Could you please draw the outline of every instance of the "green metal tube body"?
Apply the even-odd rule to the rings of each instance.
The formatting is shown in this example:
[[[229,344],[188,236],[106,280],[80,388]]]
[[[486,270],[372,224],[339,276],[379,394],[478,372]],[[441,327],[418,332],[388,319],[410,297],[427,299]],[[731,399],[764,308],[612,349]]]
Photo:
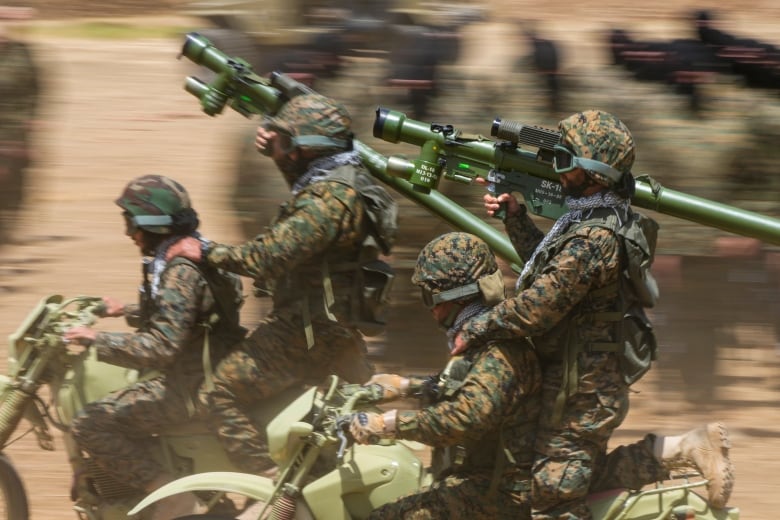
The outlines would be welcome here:
[[[392,143],[402,142],[418,146],[434,141],[439,146],[442,155],[455,155],[464,159],[494,165],[496,169],[510,173],[515,172],[528,174],[557,182],[558,178],[550,164],[538,160],[535,154],[522,149],[497,146],[496,142],[487,138],[483,140],[459,139],[457,132],[447,135],[439,131],[432,130],[432,125],[409,119],[403,113],[378,108],[374,128],[374,136]],[[636,183],[636,191],[631,203],[635,206],[655,211],[726,231],[755,238],[776,245],[780,245],[780,220],[770,217],[666,188],[654,181],[648,182],[639,177]]]
[[[188,33],[180,55],[215,72],[217,76],[209,85],[193,77],[186,79],[185,90],[200,98],[202,107],[207,114],[215,115],[221,112],[225,105],[229,102],[231,107],[246,116],[253,114],[275,114],[287,100],[284,92],[272,85],[270,81],[254,73],[248,63],[240,59],[229,57],[213,46],[209,40],[197,33]]]
[[[631,202],[636,206],[710,226],[726,231],[754,238],[776,245],[780,245],[780,220],[725,204],[720,203],[659,186],[654,187],[645,182],[638,181],[636,185],[636,193]]]
[[[449,153],[470,160],[492,165],[498,170],[524,172],[559,183],[559,177],[548,163],[537,160],[536,154],[522,149],[496,146],[496,141],[485,137],[476,141],[474,138],[460,139],[458,131],[448,136],[443,132],[431,130],[431,124],[409,119],[401,112],[378,108],[373,130],[373,136],[392,143],[402,142],[422,147],[426,142],[433,141],[438,145],[442,154]]]
[[[449,126],[430,124],[409,119],[401,112],[378,108],[373,131],[375,137],[394,143],[402,142],[421,147],[425,156],[422,162],[435,168],[436,153],[440,160],[458,158],[487,165],[508,175],[528,175],[555,183],[559,180],[549,163],[537,158],[537,154],[512,146],[504,146],[489,138],[480,136],[462,138],[460,132]],[[205,112],[215,116],[228,101],[231,107],[243,115],[275,113],[290,96],[297,82],[287,77],[277,86],[258,76],[242,60],[229,58],[198,34],[190,33],[181,53],[186,57],[213,70],[219,77],[210,85],[194,78],[188,78],[184,88],[200,99]],[[654,181],[645,182],[638,178],[636,193],[632,202],[637,206],[780,245],[780,220],[664,188]],[[354,145],[374,176],[408,198],[425,207],[457,228],[479,235],[505,260],[519,264],[523,263],[507,238],[490,225],[434,189],[427,193],[407,180],[420,173],[413,164],[394,157],[387,158],[357,140]]]
[[[506,236],[487,223],[441,193],[435,190],[427,194],[415,190],[413,185],[405,179],[391,175],[387,169],[388,158],[377,152],[363,143],[356,140],[354,144],[362,159],[373,176],[411,200],[423,206],[434,214],[442,218],[454,227],[481,237],[494,251],[497,255],[509,262],[520,266],[524,263]],[[407,167],[414,168],[410,162]]]
[[[395,176],[389,172],[387,167],[389,159],[356,139],[353,144],[373,176],[413,201],[423,206],[455,227],[482,237],[494,250],[500,256],[509,262],[520,265],[523,263],[506,236],[438,191],[433,190],[427,194],[416,190],[414,185],[403,178]],[[226,96],[222,105],[229,103],[231,107],[246,116],[256,113],[275,113],[279,107],[278,100],[285,100],[285,95],[269,84],[243,81],[242,75],[251,74],[251,70],[244,70],[234,67],[233,61],[210,44],[208,40],[197,34],[189,33],[181,55],[210,69],[219,75],[226,74],[228,81],[223,83],[221,78],[217,78],[220,88],[231,94],[232,98]],[[205,112],[213,116],[222,111],[206,107],[206,100],[213,96],[214,85],[206,83],[194,77],[188,77],[185,82],[184,89],[200,100]],[[394,158],[394,172],[407,171],[403,175],[408,178],[413,170],[413,165]],[[236,107],[236,96],[241,96],[242,103],[251,106],[254,110],[248,111]]]

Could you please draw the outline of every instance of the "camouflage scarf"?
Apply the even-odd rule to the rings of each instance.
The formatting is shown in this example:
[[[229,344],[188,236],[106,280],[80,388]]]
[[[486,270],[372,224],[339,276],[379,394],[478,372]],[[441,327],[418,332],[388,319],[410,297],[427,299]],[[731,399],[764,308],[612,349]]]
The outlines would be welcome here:
[[[185,235],[176,235],[170,237],[162,242],[156,249],[154,258],[151,261],[151,266],[152,280],[150,284],[151,297],[156,298],[159,287],[160,279],[162,273],[165,269],[167,262],[165,258],[167,251],[171,245],[183,238]],[[188,235],[196,238],[203,242],[205,239],[201,236],[199,232],[195,231]]]
[[[306,172],[300,176],[291,189],[293,195],[297,195],[301,190],[310,184],[324,179],[329,175],[332,170],[338,167],[346,165],[360,165],[361,161],[357,151],[348,151],[319,158],[311,162]]]
[[[460,331],[464,323],[474,317],[484,313],[491,309],[480,300],[474,300],[465,306],[457,316],[452,326],[447,330],[448,344],[449,351],[452,352],[455,338]]]
[[[598,208],[619,208],[627,210],[630,204],[628,199],[622,197],[612,191],[602,191],[586,197],[573,198],[568,196],[565,202],[570,210],[560,217],[538,245],[529,260],[525,263],[522,271],[516,282],[515,289],[519,290],[525,279],[530,273],[536,257],[539,252],[543,250],[554,240],[564,233],[571,223],[577,223],[589,218],[591,210]]]

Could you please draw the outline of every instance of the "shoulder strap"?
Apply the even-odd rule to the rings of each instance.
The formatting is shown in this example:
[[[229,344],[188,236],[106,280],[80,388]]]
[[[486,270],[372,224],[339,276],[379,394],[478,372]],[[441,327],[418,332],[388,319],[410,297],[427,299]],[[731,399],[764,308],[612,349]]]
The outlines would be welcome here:
[[[189,265],[201,274],[208,284],[215,301],[217,309],[208,316],[204,321],[199,324],[204,330],[204,339],[202,355],[202,362],[206,389],[210,391],[214,389],[213,380],[213,370],[211,356],[210,335],[215,325],[221,323],[231,337],[235,334],[236,338],[244,335],[246,331],[240,324],[239,309],[244,300],[240,292],[240,280],[235,276],[218,269],[206,266],[201,266],[184,257],[174,257],[167,266],[182,265]]]
[[[216,313],[224,325],[230,327],[239,327],[239,315],[238,311],[243,303],[243,296],[240,291],[241,282],[237,276],[216,268],[205,265],[200,265],[184,257],[178,256],[167,262],[169,266],[182,264],[189,265],[201,274],[208,284],[217,308]],[[210,317],[209,320],[212,324],[216,324],[218,320]]]
[[[397,220],[398,216],[398,208],[397,203],[386,188],[374,182],[372,178],[353,166],[345,166],[334,169],[326,180],[341,183],[350,186],[359,194],[368,218],[370,237],[374,239],[384,255],[389,254],[396,237],[398,226]]]

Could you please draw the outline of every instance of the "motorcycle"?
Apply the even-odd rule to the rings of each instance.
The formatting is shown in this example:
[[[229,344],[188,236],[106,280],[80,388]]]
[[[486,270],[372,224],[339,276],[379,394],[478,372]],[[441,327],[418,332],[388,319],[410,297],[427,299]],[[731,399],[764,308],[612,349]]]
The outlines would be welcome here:
[[[24,419],[30,424],[41,450],[54,451],[54,442],[50,427],[60,430],[74,476],[71,491],[74,511],[80,520],[128,520],[127,512],[147,494],[109,476],[79,450],[69,432],[69,424],[86,403],[99,399],[146,376],[137,371],[98,361],[92,348],[78,354],[70,353],[62,336],[65,330],[78,325],[90,326],[97,321],[103,302],[101,298],[81,296],[66,300],[61,295],[51,295],[42,299],[9,338],[8,373],[0,376],[0,520],[29,520],[29,509],[24,484],[6,453],[8,448],[18,437],[11,438]],[[161,466],[177,478],[196,473],[222,471],[239,472],[238,468],[230,462],[218,440],[199,419],[183,424],[172,425],[160,434],[149,439],[151,449]],[[273,398],[252,412],[254,420],[264,424],[299,394],[301,387],[296,387]],[[231,501],[220,498],[212,502],[212,509],[227,514],[240,512]],[[147,514],[131,517],[137,520],[143,520]],[[207,493],[202,496],[206,501],[211,498]]]
[[[8,374],[0,377],[0,445],[4,450],[23,419],[29,421],[42,449],[54,449],[49,425],[60,430],[75,475],[71,492],[77,517],[82,520],[144,519],[154,503],[172,494],[194,491],[209,508],[206,514],[186,516],[186,520],[230,520],[258,501],[265,507],[257,518],[326,520],[366,518],[373,509],[433,482],[433,472],[415,452],[424,446],[404,441],[387,441],[374,445],[354,444],[347,430],[353,412],[362,410],[377,411],[383,395],[376,387],[344,384],[334,375],[322,387],[294,388],[264,403],[252,413],[254,420],[266,425],[270,455],[279,467],[275,478],[243,473],[230,462],[218,441],[200,420],[173,426],[148,440],[159,463],[179,478],[144,497],[144,493],[108,476],[80,452],[69,434],[68,424],[84,405],[143,377],[136,371],[99,362],[91,348],[80,354],[70,353],[61,335],[72,326],[94,324],[103,304],[102,299],[82,296],[66,300],[55,294],[41,300],[9,339]],[[739,510],[733,507],[715,510],[695,491],[703,489],[707,482],[695,475],[678,475],[675,479],[641,491],[616,490],[589,497],[594,518],[607,520],[656,519],[739,520]],[[0,450],[0,520],[28,520],[28,505],[23,482],[8,457]],[[43,400],[43,388],[48,387],[49,403]]]
[[[240,473],[223,472],[192,475],[170,483],[147,496],[129,514],[137,513],[159,500],[181,492],[233,493],[243,495],[251,502],[259,501],[264,508],[252,518],[280,520],[349,520],[366,518],[374,508],[433,482],[434,471],[424,466],[413,450],[421,448],[418,443],[384,440],[375,445],[354,444],[347,430],[354,412],[364,410],[376,410],[383,397],[382,389],[375,385],[364,386],[343,384],[333,375],[329,383],[321,390],[315,387],[304,392],[267,425],[269,452],[280,469],[276,479]],[[654,488],[634,491],[619,489],[591,495],[588,503],[595,519],[605,520],[678,520],[689,519],[712,520],[739,520],[739,509],[732,507],[714,510],[696,490],[702,490],[707,482],[695,474],[679,474],[668,482],[658,483]],[[189,516],[178,520],[231,520],[235,517],[209,513]]]

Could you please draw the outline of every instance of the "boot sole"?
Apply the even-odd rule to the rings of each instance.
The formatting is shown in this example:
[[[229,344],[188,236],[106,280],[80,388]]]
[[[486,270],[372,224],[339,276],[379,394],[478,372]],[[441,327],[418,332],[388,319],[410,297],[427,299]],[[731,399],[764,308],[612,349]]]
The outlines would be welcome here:
[[[734,468],[729,456],[729,451],[731,444],[727,429],[724,423],[711,423],[707,425],[707,433],[709,442],[713,453],[719,454],[717,465],[717,469],[719,474],[723,475],[723,486],[719,496],[710,496],[709,499],[711,505],[716,508],[723,508],[727,503],[733,490],[734,480]]]

